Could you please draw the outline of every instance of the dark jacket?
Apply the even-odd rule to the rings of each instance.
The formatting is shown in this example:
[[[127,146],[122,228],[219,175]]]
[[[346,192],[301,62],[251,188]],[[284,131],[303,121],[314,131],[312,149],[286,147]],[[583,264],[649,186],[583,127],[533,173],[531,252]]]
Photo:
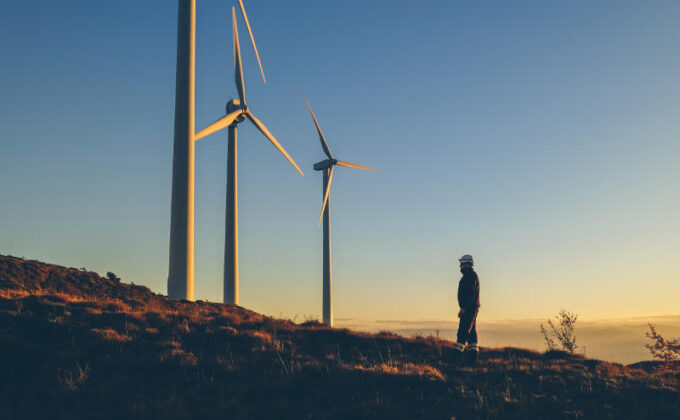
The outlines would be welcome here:
[[[478,276],[473,269],[467,269],[463,272],[463,276],[459,282],[458,293],[458,302],[461,309],[474,309],[479,308],[480,304],[479,297],[479,291],[480,289]]]

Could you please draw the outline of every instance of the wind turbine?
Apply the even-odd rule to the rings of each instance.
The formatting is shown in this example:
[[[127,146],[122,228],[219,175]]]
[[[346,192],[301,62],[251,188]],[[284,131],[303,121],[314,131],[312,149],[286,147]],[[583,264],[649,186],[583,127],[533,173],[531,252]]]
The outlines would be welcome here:
[[[238,213],[237,158],[237,125],[246,119],[250,120],[293,166],[300,174],[304,175],[299,167],[262,122],[253,115],[246,104],[239,42],[235,8],[232,8],[232,16],[234,45],[234,60],[235,82],[239,98],[230,100],[226,107],[226,115],[198,132],[195,137],[196,141],[213,133],[228,127],[228,149],[225,236],[224,272],[224,302],[238,304]],[[242,2],[239,1],[256,52],[254,40]],[[265,74],[262,70],[263,80]]]
[[[333,322],[332,309],[331,253],[330,214],[330,189],[335,166],[341,166],[364,170],[377,172],[378,170],[361,165],[345,161],[339,161],[333,157],[329,147],[316,118],[307,99],[303,92],[303,96],[319,136],[322,148],[327,157],[325,160],[315,163],[313,167],[315,171],[323,171],[323,201],[322,208],[318,223],[320,225],[323,218],[323,303],[322,307],[323,319],[323,323],[332,326]]]
[[[195,0],[178,0],[178,21],[175,118],[174,127],[173,165],[172,180],[171,219],[169,256],[168,298],[194,300],[194,150],[195,46],[195,21],[196,7]]]

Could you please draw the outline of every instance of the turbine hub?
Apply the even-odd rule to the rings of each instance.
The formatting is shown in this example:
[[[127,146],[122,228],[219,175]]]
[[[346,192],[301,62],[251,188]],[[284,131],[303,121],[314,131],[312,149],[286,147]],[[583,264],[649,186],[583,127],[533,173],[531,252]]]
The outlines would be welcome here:
[[[244,104],[242,105],[239,99],[232,99],[227,103],[226,108],[226,114],[230,114],[238,110],[243,110],[244,112],[247,111],[247,106]],[[245,119],[245,115],[241,114],[236,118],[235,122],[241,122]]]
[[[247,110],[247,106],[245,104],[241,104],[241,103],[239,99],[232,99],[227,103],[226,107],[226,111],[228,114],[233,112],[239,109],[241,109],[245,111]]]

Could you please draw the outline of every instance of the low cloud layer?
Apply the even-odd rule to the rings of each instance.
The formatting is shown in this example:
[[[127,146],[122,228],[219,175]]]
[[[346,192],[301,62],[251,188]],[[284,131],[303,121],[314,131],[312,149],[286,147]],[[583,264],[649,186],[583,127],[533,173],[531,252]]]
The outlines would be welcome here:
[[[656,317],[593,321],[577,321],[576,328],[578,351],[589,357],[628,364],[650,359],[650,355],[644,345],[650,342],[645,335],[649,323],[655,325],[660,333],[667,338],[680,336],[680,315]],[[544,341],[539,331],[541,322],[546,320],[534,319],[530,320],[480,321],[478,327],[481,346],[495,347],[514,346],[541,351],[545,349]],[[401,321],[395,320],[369,321],[354,319],[337,319],[336,326],[371,332],[375,332],[384,330],[407,336],[422,335],[426,336],[439,334],[440,338],[455,341],[457,322],[436,320],[430,321]]]

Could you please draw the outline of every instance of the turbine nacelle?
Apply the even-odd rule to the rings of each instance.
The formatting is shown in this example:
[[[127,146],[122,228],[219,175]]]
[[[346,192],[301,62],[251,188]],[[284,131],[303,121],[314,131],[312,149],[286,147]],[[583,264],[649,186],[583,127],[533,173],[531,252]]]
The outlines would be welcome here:
[[[321,171],[331,167],[337,164],[338,161],[335,159],[328,159],[318,162],[313,165],[313,169],[317,171]]]

